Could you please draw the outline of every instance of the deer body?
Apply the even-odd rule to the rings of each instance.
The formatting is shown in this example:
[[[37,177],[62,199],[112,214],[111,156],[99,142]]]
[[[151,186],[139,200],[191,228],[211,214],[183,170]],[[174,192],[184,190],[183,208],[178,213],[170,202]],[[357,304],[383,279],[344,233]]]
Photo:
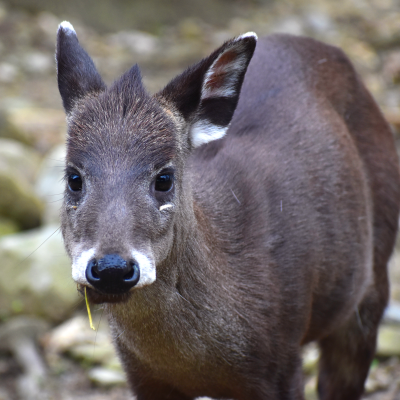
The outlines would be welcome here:
[[[249,34],[227,43],[206,59],[184,73],[152,98],[142,90],[137,70],[133,69],[107,90],[86,53],[79,46],[74,31],[64,23],[60,26],[57,52],[59,85],[69,120],[66,203],[62,212],[64,240],[73,262],[73,279],[87,288],[92,302],[105,303],[118,351],[132,388],[138,399],[192,399],[198,396],[239,399],[303,399],[300,352],[301,345],[317,339],[321,350],[318,391],[321,399],[360,399],[375,347],[376,331],[388,297],[386,265],[393,247],[397,226],[400,186],[397,158],[391,133],[380,112],[341,51],[310,39],[279,35],[260,40],[252,58],[256,36]],[[74,71],[77,59],[87,66],[86,72]],[[75,86],[78,74],[83,84]]]

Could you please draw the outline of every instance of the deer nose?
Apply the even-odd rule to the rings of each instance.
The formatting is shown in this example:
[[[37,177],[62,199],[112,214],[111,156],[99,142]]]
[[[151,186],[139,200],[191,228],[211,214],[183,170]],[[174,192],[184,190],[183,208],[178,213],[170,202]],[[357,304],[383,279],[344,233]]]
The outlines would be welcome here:
[[[88,264],[86,271],[86,278],[93,287],[103,293],[108,294],[122,294],[127,292],[138,283],[140,275],[140,270],[138,264],[133,260],[129,260],[127,261],[117,254],[109,254],[98,260],[92,259]]]

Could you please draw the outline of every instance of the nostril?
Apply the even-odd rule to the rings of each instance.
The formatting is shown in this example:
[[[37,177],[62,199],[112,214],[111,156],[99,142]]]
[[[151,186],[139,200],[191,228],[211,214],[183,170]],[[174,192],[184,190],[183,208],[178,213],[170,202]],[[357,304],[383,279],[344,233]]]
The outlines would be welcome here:
[[[133,265],[128,265],[127,270],[128,270],[124,276],[123,277],[124,280],[129,280],[133,277],[134,273],[134,270]]]
[[[128,283],[132,283],[134,285],[138,282],[140,273],[139,266],[133,261],[131,260],[127,262],[126,272],[123,277],[124,281]]]
[[[100,280],[100,277],[98,271],[98,265],[97,260],[94,259],[89,262],[89,263],[86,270],[86,274],[89,282],[92,283],[92,281]]]

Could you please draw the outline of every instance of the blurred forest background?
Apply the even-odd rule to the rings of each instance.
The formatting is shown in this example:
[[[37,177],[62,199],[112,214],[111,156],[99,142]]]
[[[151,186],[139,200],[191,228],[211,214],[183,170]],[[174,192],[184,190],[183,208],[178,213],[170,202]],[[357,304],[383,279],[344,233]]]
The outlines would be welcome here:
[[[130,399],[122,370],[111,345],[106,324],[100,307],[94,308],[97,333],[90,330],[83,299],[78,295],[70,274],[70,264],[65,254],[59,230],[58,210],[61,204],[63,188],[62,175],[66,124],[56,80],[54,54],[57,25],[66,18],[73,24],[84,47],[89,51],[106,82],[111,82],[134,63],[139,63],[146,84],[150,92],[158,90],[185,67],[205,56],[225,40],[248,31],[254,31],[260,36],[275,32],[284,32],[310,36],[341,47],[346,51],[390,122],[398,143],[400,138],[400,0],[168,0],[76,0],[60,1],[38,0],[3,0],[0,4],[0,400],[66,399]],[[400,400],[400,245],[390,264],[392,286],[391,301],[379,334],[378,352],[367,383],[366,399]],[[307,400],[315,399],[317,347],[309,345],[303,353]]]

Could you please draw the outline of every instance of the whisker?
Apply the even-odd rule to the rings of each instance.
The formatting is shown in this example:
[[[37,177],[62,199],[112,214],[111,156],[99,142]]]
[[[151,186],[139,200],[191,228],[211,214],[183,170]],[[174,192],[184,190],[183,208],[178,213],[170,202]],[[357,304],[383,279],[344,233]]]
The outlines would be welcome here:
[[[44,197],[49,197],[61,195],[64,195],[64,192],[60,192],[62,193],[50,194],[43,196]]]
[[[60,226],[47,238],[32,252],[26,257],[22,260],[21,260],[20,264],[21,264],[25,261],[40,248],[55,234],[61,229],[61,226]]]

